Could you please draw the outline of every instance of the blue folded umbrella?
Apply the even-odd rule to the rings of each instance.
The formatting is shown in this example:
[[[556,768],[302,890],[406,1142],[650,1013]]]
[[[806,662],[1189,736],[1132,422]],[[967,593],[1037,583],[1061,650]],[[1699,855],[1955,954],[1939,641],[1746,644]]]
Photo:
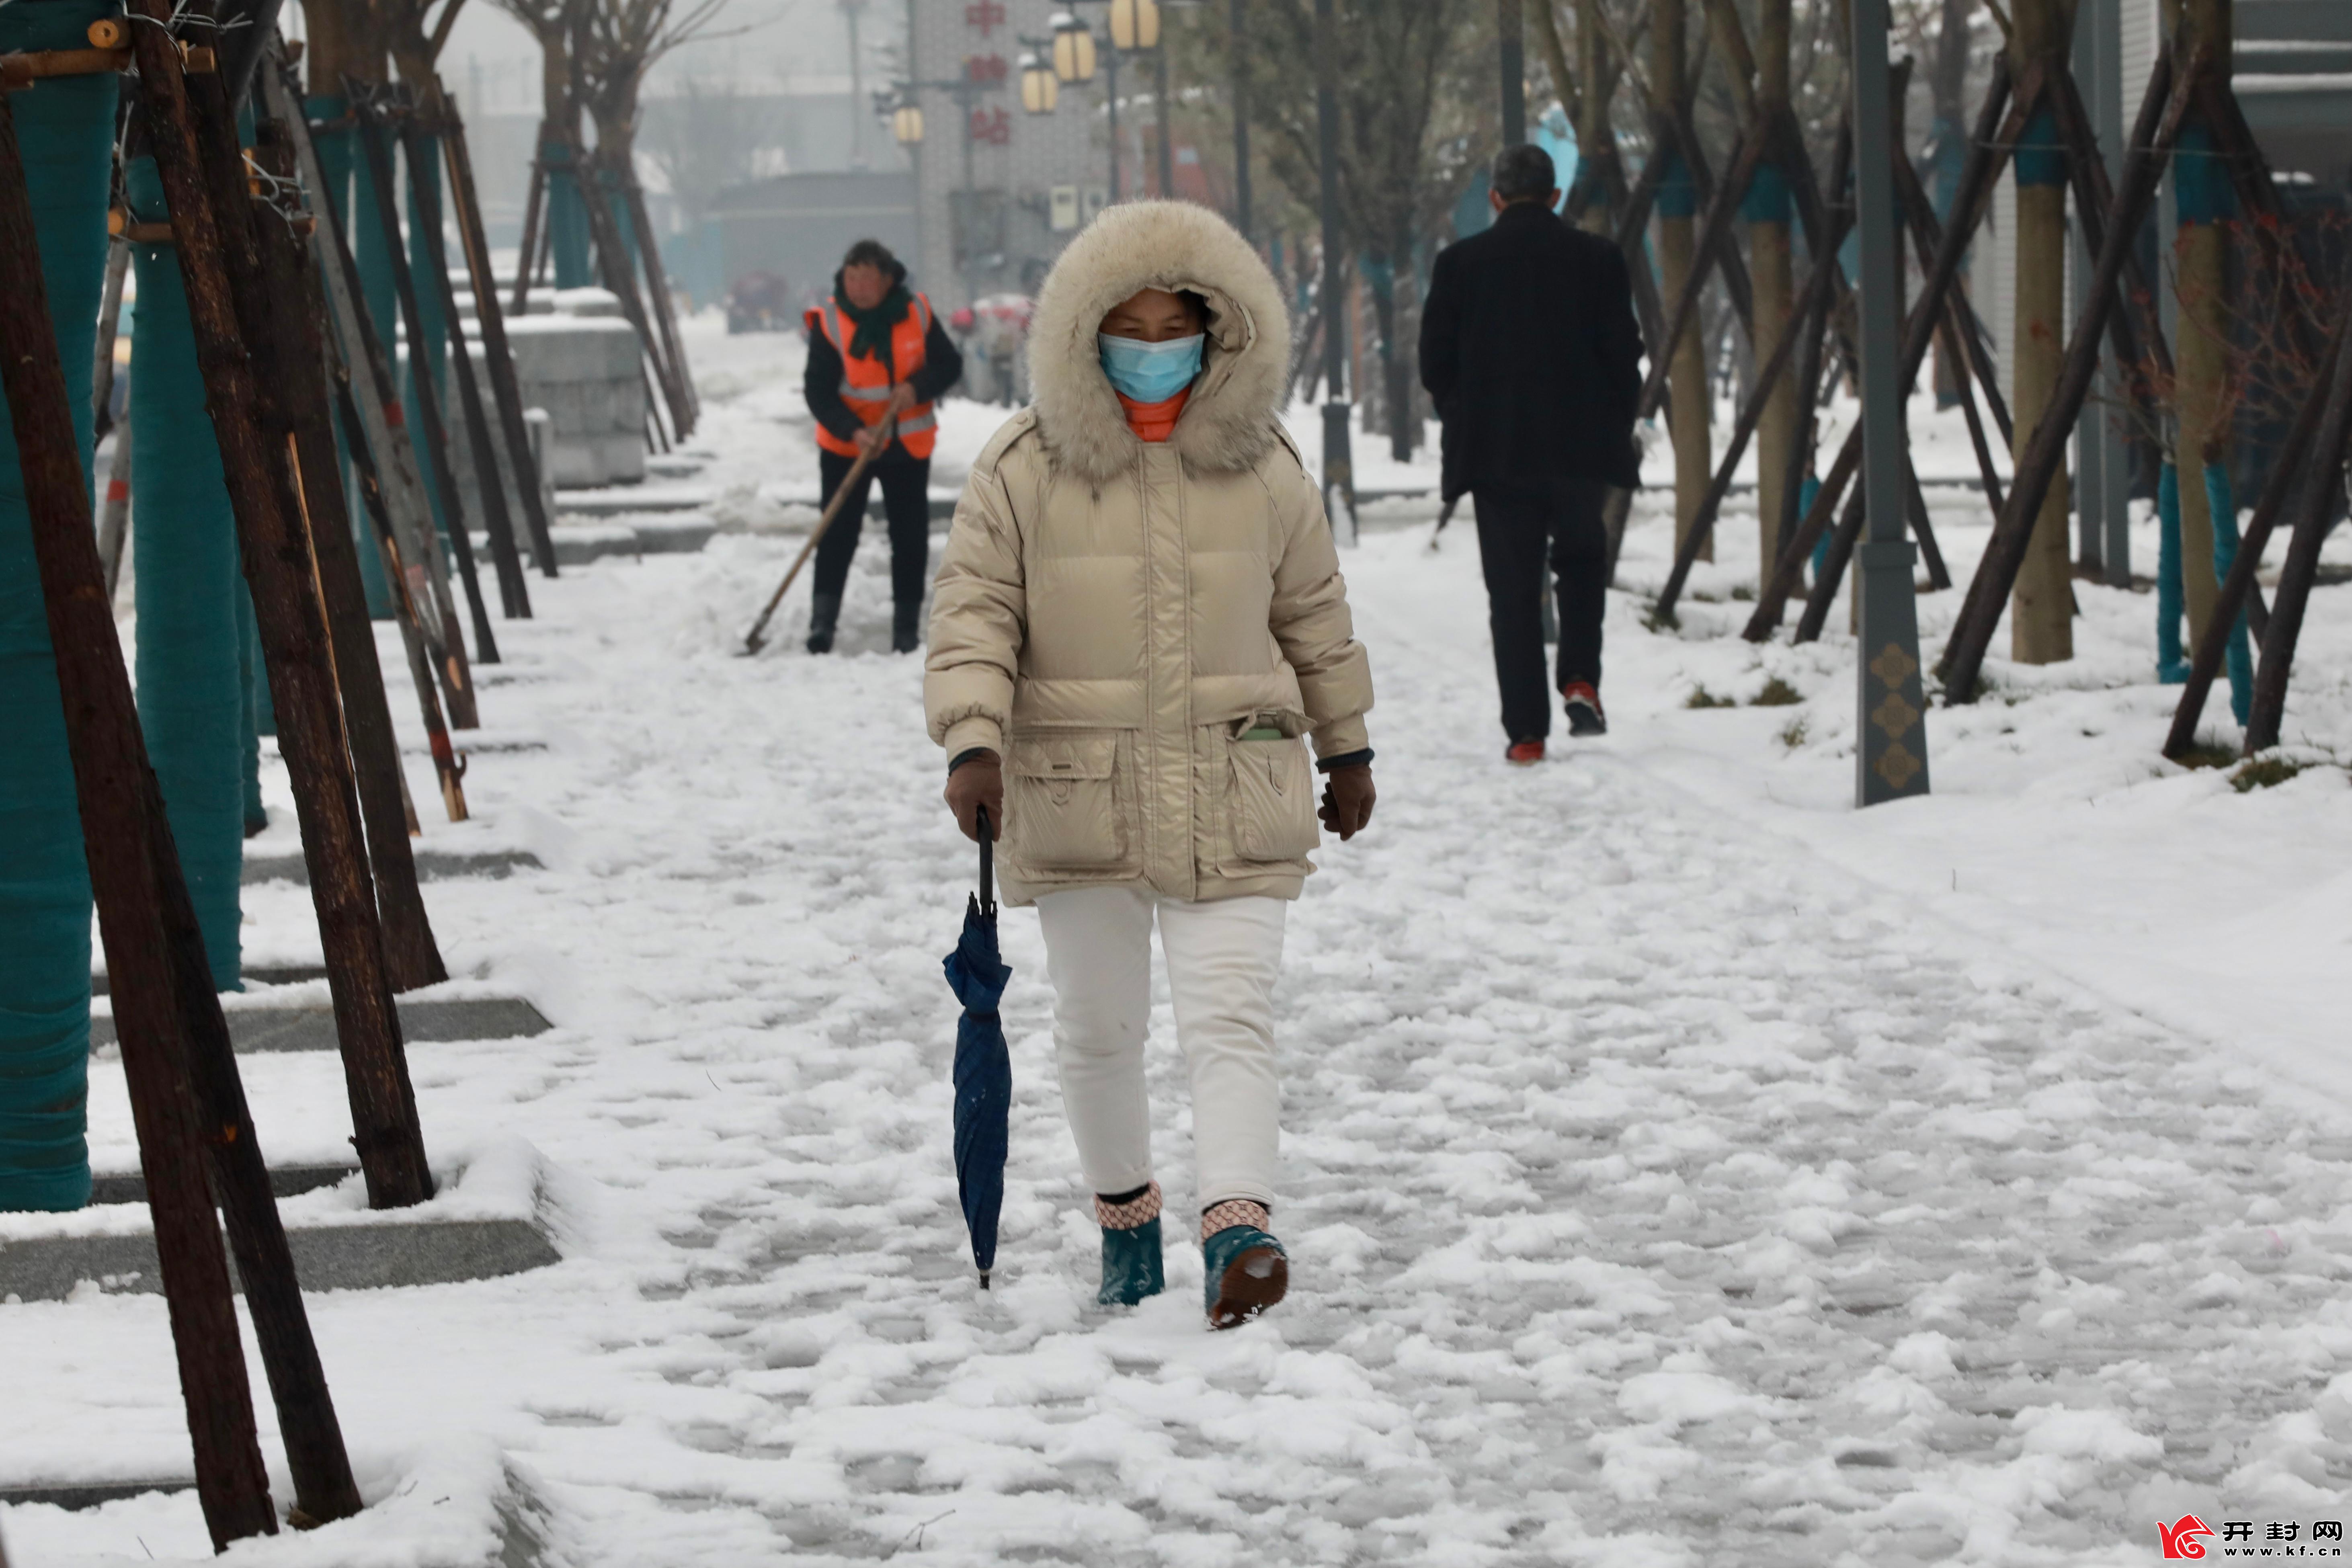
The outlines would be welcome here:
[[[995,1255],[1008,1147],[1012,1069],[998,1006],[1012,973],[1000,957],[992,878],[991,826],[984,810],[980,816],[980,892],[969,898],[963,930],[956,949],[943,962],[950,986],[965,1009],[959,1022],[954,1067],[954,1155],[961,1200],[982,1289],[988,1289]]]

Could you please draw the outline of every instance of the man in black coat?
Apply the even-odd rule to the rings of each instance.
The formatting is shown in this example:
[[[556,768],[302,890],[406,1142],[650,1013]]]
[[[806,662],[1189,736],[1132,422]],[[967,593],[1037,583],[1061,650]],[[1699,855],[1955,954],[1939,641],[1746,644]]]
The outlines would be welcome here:
[[[1420,374],[1443,421],[1443,499],[1474,496],[1509,761],[1527,764],[1541,760],[1551,718],[1545,687],[1540,610],[1547,555],[1558,583],[1560,631],[1556,679],[1573,735],[1606,731],[1598,692],[1608,564],[1603,508],[1608,488],[1638,486],[1638,458],[1633,437],[1643,350],[1624,258],[1613,242],[1567,225],[1552,211],[1559,197],[1551,157],[1538,145],[1507,147],[1495,161],[1491,197],[1497,217],[1487,230],[1447,247],[1435,259],[1420,334]]]

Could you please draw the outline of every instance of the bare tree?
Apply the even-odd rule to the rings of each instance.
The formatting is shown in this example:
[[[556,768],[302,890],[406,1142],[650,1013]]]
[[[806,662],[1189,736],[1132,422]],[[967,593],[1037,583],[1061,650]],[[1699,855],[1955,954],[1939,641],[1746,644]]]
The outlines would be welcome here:
[[[708,213],[720,191],[756,175],[759,156],[777,130],[777,117],[768,100],[752,96],[730,80],[687,78],[674,98],[656,101],[667,104],[669,111],[647,121],[646,153],[660,170],[671,194],[686,215],[697,220]]]
[[[1469,140],[1447,133],[1463,79],[1486,65],[1467,59],[1463,45],[1473,0],[1339,0],[1339,149],[1338,175],[1345,244],[1369,262],[1382,374],[1381,395],[1393,452],[1408,458],[1419,442],[1414,344],[1418,331],[1420,267],[1437,220],[1455,194]],[[1222,55],[1226,70],[1235,54],[1245,65],[1253,121],[1265,132],[1265,165],[1299,207],[1313,212],[1320,191],[1315,96],[1295,90],[1298,62],[1313,58],[1315,32],[1312,0],[1268,0],[1249,12],[1247,47]],[[1328,301],[1326,320],[1336,319],[1340,301]]]

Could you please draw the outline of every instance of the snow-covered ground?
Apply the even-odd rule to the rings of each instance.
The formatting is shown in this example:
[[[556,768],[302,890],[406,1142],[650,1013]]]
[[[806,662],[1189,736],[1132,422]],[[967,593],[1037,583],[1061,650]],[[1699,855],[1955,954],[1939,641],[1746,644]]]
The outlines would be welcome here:
[[[798,542],[765,531],[723,534],[701,555],[605,562],[531,584],[539,618],[500,626],[507,663],[481,672],[488,739],[467,777],[478,824],[426,823],[426,844],[529,844],[546,870],[426,888],[454,973],[532,997],[558,1027],[537,1039],[411,1047],[425,1127],[444,1173],[539,1190],[566,1260],[542,1272],[478,1285],[312,1298],[323,1357],[372,1508],[362,1519],[234,1551],[250,1564],[1356,1563],[1660,1565],[2123,1564],[2158,1560],[2156,1521],[2341,1519],[2352,1446],[2352,1074],[2343,1050],[2352,984],[2352,589],[2316,595],[2287,730],[2310,769],[2272,789],[2158,758],[2171,694],[2152,682],[2151,598],[2083,584],[2076,662],[2033,671],[1994,661],[1990,699],[1928,717],[1936,795],[1863,815],[1852,810],[1853,646],[1741,643],[1754,521],[1734,514],[1674,634],[1642,625],[1667,555],[1662,497],[1642,502],[1610,613],[1612,734],[1523,772],[1503,767],[1473,534],[1369,526],[1346,564],[1376,679],[1381,810],[1369,837],[1327,849],[1292,921],[1282,1005],[1292,1300],[1235,1333],[1202,1331],[1197,1249],[1172,1248],[1171,1294],[1131,1312],[1093,1307],[1095,1241],[1052,1077],[1034,916],[1006,916],[1016,1105],[998,1289],[975,1290],[953,1196],[947,1073],[955,1016],[938,967],[956,931],[972,858],[937,803],[940,759],[922,735],[917,661],[888,656],[886,554],[869,533],[834,659],[797,651],[800,597],[763,658],[735,658],[736,639]],[[76,1303],[0,1308],[0,1482],[184,1474],[188,1456],[162,1302],[91,1291]],[[712,479],[754,509],[814,478],[789,341],[700,337]],[[0,1509],[14,1568],[204,1557],[195,1500],[183,1493],[91,1510]],[[245,1064],[265,1146],[278,1161],[334,1157],[349,1131],[333,1059],[266,1055]],[[1173,1208],[1190,1188],[1188,1125],[1164,1003],[1155,1020],[1154,1100]],[[307,899],[278,884],[248,900],[255,960],[316,955]],[[100,1163],[134,1163],[119,1066],[101,1061],[92,1089]],[[1945,550],[1964,581],[1986,532],[1979,502],[1935,490]],[[941,470],[967,463],[1001,413],[950,403]],[[1920,599],[1931,647],[1957,603]],[[1797,702],[1748,706],[1777,677]]]

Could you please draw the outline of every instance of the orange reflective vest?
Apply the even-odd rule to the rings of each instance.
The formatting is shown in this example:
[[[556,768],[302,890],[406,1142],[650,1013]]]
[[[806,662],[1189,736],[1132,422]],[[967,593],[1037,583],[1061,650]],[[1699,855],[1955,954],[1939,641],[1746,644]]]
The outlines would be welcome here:
[[[805,323],[812,334],[822,332],[840,356],[845,370],[838,392],[868,428],[881,424],[894,380],[909,380],[925,363],[924,347],[933,310],[926,296],[916,291],[908,312],[891,329],[891,357],[888,363],[871,355],[853,356],[849,347],[856,326],[833,299],[806,311]],[[936,420],[931,403],[920,401],[901,413],[896,428],[898,441],[911,457],[927,459],[933,452],[936,437]],[[819,447],[841,456],[856,457],[856,445],[835,435],[820,422],[815,432]]]

